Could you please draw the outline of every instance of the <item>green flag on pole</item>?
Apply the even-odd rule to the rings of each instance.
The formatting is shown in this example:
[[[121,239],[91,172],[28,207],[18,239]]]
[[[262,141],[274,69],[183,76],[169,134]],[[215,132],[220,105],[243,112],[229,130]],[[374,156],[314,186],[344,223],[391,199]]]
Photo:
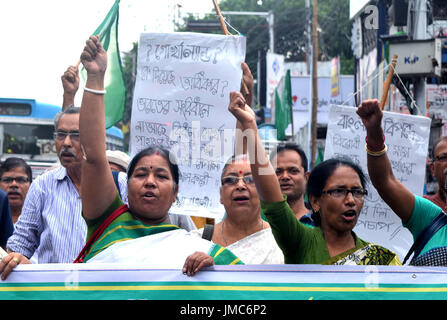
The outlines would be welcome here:
[[[122,119],[125,104],[126,94],[126,90],[122,68],[118,40],[119,0],[116,0],[106,17],[93,34],[98,36],[102,45],[107,52],[107,69],[105,77],[105,87],[106,91],[105,98],[105,120],[106,128],[110,128]],[[85,71],[83,68],[82,73],[85,80],[86,78]]]
[[[290,70],[287,70],[286,74],[283,78],[278,86],[275,90],[275,126],[277,130],[277,140],[286,140],[286,136],[285,131],[291,122],[291,112],[292,100],[291,89]],[[282,93],[280,98],[279,92]]]

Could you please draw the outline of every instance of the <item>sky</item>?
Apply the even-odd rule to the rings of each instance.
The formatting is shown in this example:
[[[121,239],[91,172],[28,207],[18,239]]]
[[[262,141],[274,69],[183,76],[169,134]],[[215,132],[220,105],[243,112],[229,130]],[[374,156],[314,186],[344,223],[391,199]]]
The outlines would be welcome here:
[[[0,1],[0,98],[22,98],[35,99],[40,102],[61,105],[63,91],[60,77],[69,66],[76,64],[88,38],[103,20],[112,6],[115,0],[13,0]],[[120,51],[127,51],[131,49],[133,42],[137,42],[142,32],[173,32],[173,19],[178,17],[179,12],[184,15],[188,12],[199,13],[211,12],[213,8],[213,0],[120,0],[119,41]],[[74,104],[79,105],[82,94],[80,88]]]

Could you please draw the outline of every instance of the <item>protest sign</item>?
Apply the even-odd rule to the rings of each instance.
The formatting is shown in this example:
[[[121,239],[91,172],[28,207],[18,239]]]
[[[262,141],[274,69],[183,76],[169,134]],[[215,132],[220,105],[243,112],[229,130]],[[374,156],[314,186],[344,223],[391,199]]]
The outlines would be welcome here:
[[[138,53],[138,67],[132,107],[130,151],[132,157],[146,147],[155,145],[171,150],[177,159],[181,174],[179,184],[178,202],[172,206],[171,212],[199,216],[216,218],[224,213],[219,196],[220,176],[224,161],[233,154],[235,119],[228,110],[230,91],[240,91],[242,73],[241,65],[245,57],[245,37],[192,33],[184,32],[159,34],[143,33],[140,38]]]
[[[390,160],[393,172],[397,179],[403,183],[410,191],[417,195],[422,195],[423,191],[431,120],[425,117],[388,112],[383,112],[382,125],[388,148],[387,154]],[[365,200],[363,208],[354,231],[358,236],[366,241],[379,244],[395,252],[402,261],[414,241],[410,232],[403,227],[400,219],[380,197],[370,182],[367,187],[369,193]],[[346,156],[361,167],[367,175],[367,155],[365,149],[366,130],[354,107],[334,106],[330,107],[324,159]]]

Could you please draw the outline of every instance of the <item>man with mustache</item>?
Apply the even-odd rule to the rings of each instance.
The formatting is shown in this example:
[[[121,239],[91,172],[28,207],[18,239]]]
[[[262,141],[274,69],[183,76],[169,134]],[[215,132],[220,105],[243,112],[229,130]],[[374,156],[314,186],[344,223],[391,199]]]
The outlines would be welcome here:
[[[32,181],[32,169],[22,158],[14,157],[9,157],[0,165],[0,188],[4,190],[7,194],[10,207],[12,220],[15,225],[21,213],[25,198]]]

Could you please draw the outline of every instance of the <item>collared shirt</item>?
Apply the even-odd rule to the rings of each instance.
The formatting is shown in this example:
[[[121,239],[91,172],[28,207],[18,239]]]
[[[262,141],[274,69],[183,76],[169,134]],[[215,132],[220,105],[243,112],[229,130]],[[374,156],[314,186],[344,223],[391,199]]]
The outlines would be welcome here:
[[[438,206],[444,211],[447,211],[447,204],[445,200],[443,200],[440,194],[441,191],[439,191],[434,195],[424,195],[423,197],[429,200]]]
[[[73,263],[85,244],[87,231],[87,226],[81,214],[82,205],[80,197],[65,168],[61,166],[42,174],[33,181],[28,191],[20,217],[16,223],[14,232],[7,242],[7,249],[19,253],[29,258],[37,251],[39,263]],[[120,186],[126,184],[125,175],[119,175]]]
[[[300,222],[310,226],[315,226],[315,222],[312,217],[312,211],[310,211],[310,212],[302,216],[299,220]]]

